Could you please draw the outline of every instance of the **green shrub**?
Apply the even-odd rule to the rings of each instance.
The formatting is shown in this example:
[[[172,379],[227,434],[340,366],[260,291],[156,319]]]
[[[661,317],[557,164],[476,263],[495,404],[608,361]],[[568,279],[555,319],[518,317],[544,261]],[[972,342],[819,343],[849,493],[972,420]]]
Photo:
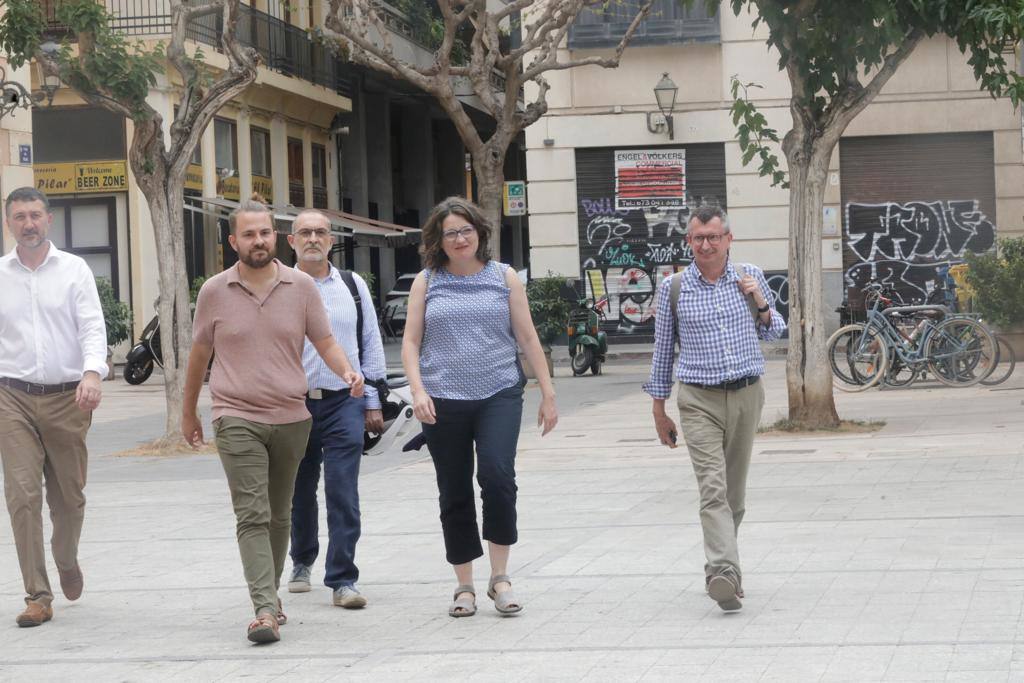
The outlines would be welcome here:
[[[967,256],[968,270],[966,278],[968,285],[974,290],[974,308],[989,322],[1002,326],[1012,326],[1024,324],[1024,238],[999,239],[997,251],[984,254]]]
[[[96,277],[96,283],[106,327],[107,344],[110,348],[129,339],[131,314],[128,305],[116,298],[112,285],[109,279],[105,277]]]
[[[562,292],[565,286],[565,278],[555,276],[549,271],[548,276],[530,280],[526,288],[529,306],[534,325],[542,344],[551,345],[565,329],[572,306],[564,297]]]

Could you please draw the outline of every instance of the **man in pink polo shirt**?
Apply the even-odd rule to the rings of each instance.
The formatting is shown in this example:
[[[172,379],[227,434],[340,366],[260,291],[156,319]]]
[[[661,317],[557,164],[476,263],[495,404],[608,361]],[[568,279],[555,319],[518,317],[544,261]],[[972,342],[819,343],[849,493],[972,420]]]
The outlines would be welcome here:
[[[353,397],[362,396],[363,381],[333,337],[325,308],[312,278],[275,260],[276,236],[270,211],[261,203],[246,200],[229,217],[229,242],[239,255],[239,263],[205,282],[197,299],[192,350],[189,359],[185,388],[182,426],[185,439],[194,447],[203,443],[203,432],[196,406],[206,368],[216,349],[210,380],[215,441],[229,485],[237,521],[236,532],[245,576],[257,618],[248,625],[248,639],[256,644],[279,641],[279,626],[286,622],[277,593],[289,542],[291,503],[297,468],[303,457],[312,421],[305,405],[307,382],[302,363],[304,340],[307,336],[329,368],[349,385]]]

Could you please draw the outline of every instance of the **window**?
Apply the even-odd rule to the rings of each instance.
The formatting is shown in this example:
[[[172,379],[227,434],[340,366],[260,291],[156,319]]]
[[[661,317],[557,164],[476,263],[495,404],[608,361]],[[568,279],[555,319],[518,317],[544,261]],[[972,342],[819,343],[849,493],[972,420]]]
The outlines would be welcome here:
[[[323,145],[313,144],[311,149],[312,153],[312,172],[313,202],[314,208],[327,208],[327,182],[326,151]]]
[[[289,201],[294,206],[304,206],[305,202],[304,184],[303,151],[302,141],[294,138],[289,138],[287,144],[289,187]]]
[[[90,160],[117,160],[126,158],[125,119],[121,116],[100,108],[84,107],[56,107],[52,108],[32,108],[34,159],[36,163],[49,163]]]
[[[689,7],[684,6],[676,0],[655,0],[647,17],[640,25],[630,42],[630,46],[677,44],[683,42],[719,42],[721,38],[717,11],[710,16],[705,2],[698,2]],[[570,49],[583,49],[615,47],[619,43],[641,4],[640,0],[624,0],[596,7],[584,9],[570,29],[568,45]]]
[[[116,245],[117,235],[115,198],[102,197],[91,199],[58,199],[50,201],[53,215],[49,236],[54,245],[61,249],[82,257],[87,263],[95,276],[110,278],[115,294],[119,296],[118,262]]]
[[[255,127],[250,128],[252,167],[252,171],[253,175],[271,176],[270,137],[269,131]]]
[[[214,120],[215,130],[215,154],[216,166],[219,174],[227,170],[234,171],[238,168],[236,125],[233,121],[218,118]]]

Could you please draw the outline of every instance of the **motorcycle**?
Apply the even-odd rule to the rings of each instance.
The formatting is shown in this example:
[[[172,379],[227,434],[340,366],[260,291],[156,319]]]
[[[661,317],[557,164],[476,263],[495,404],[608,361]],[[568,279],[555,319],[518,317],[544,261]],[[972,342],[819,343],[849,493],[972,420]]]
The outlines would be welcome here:
[[[155,315],[142,331],[139,341],[134,345],[127,355],[124,376],[126,383],[133,385],[138,385],[146,381],[152,373],[155,365],[163,367],[160,340],[159,315]]]
[[[370,456],[380,455],[388,451],[408,427],[416,426],[412,405],[412,396],[405,376],[400,373],[389,373],[386,379],[376,380],[365,380],[365,384],[377,389],[384,421],[384,429],[380,434],[364,431],[364,441],[363,454]]]
[[[599,328],[605,317],[604,309],[608,304],[608,297],[603,297],[596,301],[590,298],[576,299],[576,308],[570,312],[567,328],[568,344],[572,371],[574,376],[585,374],[588,369],[595,375],[601,374],[601,366],[605,362],[608,345],[606,333]]]

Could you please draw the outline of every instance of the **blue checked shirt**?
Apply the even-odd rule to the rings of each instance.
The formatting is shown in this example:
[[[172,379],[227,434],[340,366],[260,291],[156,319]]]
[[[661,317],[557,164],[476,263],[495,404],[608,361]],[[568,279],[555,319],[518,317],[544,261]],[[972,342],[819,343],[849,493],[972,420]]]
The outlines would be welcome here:
[[[744,263],[745,272],[756,279],[770,308],[770,324],[755,323],[738,283],[739,277],[730,260],[723,275],[713,284],[705,280],[693,262],[682,272],[677,312],[680,353],[676,364],[672,326],[673,318],[669,311],[671,277],[663,280],[658,292],[655,326],[655,341],[650,378],[642,389],[654,398],[665,399],[670,396],[674,379],[687,383],[718,384],[764,373],[764,359],[758,340],[777,340],[786,329],[786,323],[776,310],[774,298],[761,269]]]
[[[357,318],[354,299],[337,269],[331,264],[329,274],[325,279],[314,279],[328,314],[333,335],[346,354],[354,369],[368,379],[380,379],[386,376],[386,364],[384,350],[370,293],[364,280],[357,274],[353,273],[363,310],[363,329],[364,365],[360,365],[356,328]],[[348,384],[331,371],[307,338],[305,342],[302,361],[310,389],[338,390],[348,388]],[[380,409],[381,405],[376,388],[365,385],[366,410]]]

